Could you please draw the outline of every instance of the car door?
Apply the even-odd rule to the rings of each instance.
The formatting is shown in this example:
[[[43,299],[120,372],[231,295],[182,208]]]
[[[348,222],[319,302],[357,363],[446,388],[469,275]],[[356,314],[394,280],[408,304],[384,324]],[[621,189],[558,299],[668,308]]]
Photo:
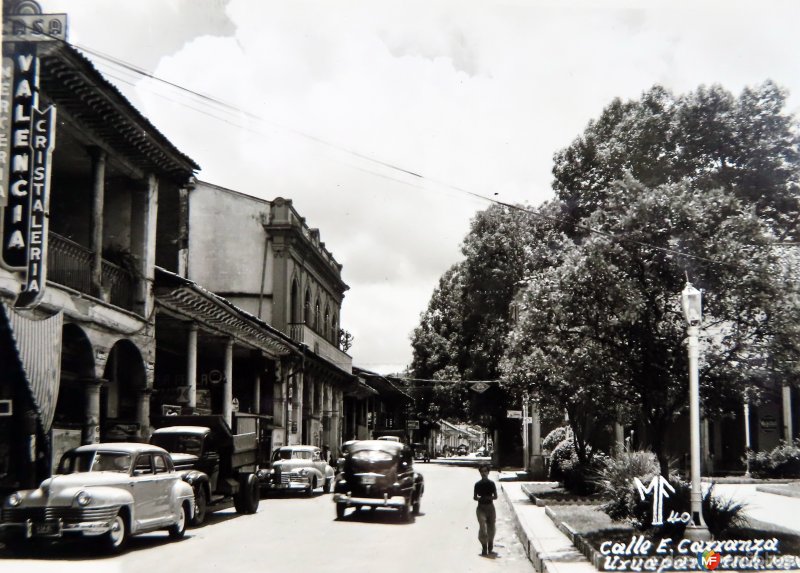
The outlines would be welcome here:
[[[155,473],[151,453],[139,453],[134,462],[131,479],[132,494],[134,499],[134,520],[139,527],[146,527],[157,519],[156,508],[160,485]]]
[[[168,463],[163,454],[159,453],[154,453],[152,457],[153,461],[154,475],[156,498],[154,502],[154,519],[170,519],[173,514],[173,509],[170,503],[173,486],[178,477],[175,472],[171,472]]]

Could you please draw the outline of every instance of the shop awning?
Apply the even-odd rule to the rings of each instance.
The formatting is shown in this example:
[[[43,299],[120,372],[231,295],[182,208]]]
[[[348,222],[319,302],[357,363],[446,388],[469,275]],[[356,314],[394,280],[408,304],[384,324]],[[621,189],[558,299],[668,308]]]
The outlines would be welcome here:
[[[13,343],[22,366],[24,375],[33,396],[34,403],[44,432],[49,432],[54,417],[58,394],[60,377],[63,313],[59,313],[51,317],[40,320],[28,318],[3,304],[2,311],[8,320]]]

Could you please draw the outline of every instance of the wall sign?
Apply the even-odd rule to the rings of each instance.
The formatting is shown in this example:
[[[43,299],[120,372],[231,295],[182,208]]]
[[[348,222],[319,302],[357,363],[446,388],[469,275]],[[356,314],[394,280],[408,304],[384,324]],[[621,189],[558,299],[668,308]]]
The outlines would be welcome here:
[[[0,265],[23,274],[24,281],[14,306],[25,308],[35,305],[42,296],[46,279],[48,223],[51,156],[55,143],[56,110],[54,106],[39,110],[39,59],[36,46],[42,42],[66,41],[67,19],[66,14],[42,14],[40,5],[33,0],[17,0],[3,19],[3,51],[0,117],[6,127],[10,127],[10,138],[0,138],[0,207],[2,211],[0,218]]]
[[[25,279],[15,306],[26,307],[34,305],[42,295],[46,279],[46,262],[51,154],[55,144],[55,131],[56,109],[52,106],[42,112],[38,109],[39,75],[39,61],[34,43],[16,43],[14,52],[11,56],[13,73],[11,92],[11,154],[8,178],[8,193],[2,221],[2,264],[9,269],[23,272]]]

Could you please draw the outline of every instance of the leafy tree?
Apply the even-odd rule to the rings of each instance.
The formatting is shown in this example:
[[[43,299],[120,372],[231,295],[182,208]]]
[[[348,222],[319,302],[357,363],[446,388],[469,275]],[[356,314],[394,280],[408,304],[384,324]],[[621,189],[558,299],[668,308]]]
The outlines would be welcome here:
[[[586,226],[599,230],[574,245],[560,266],[548,269],[533,280],[524,295],[521,318],[510,338],[504,369],[512,381],[522,381],[551,408],[567,409],[577,444],[590,445],[595,435],[594,428],[620,415],[615,408],[597,405],[630,404],[627,414],[642,422],[665,474],[667,462],[664,439],[667,428],[687,406],[688,386],[686,351],[681,347],[686,330],[678,298],[688,272],[696,286],[705,288],[704,309],[707,341],[701,375],[706,411],[729,412],[734,408],[742,386],[752,373],[750,356],[764,356],[780,332],[781,316],[797,314],[792,301],[794,284],[780,279],[781,262],[774,249],[771,228],[739,199],[722,190],[698,191],[690,181],[649,189],[629,177],[606,190],[604,207],[585,220]],[[683,257],[679,252],[694,253],[695,257]]]
[[[768,81],[757,87],[745,89],[737,99],[719,86],[703,87],[679,97],[658,85],[643,94],[640,100],[625,102],[615,99],[596,121],[590,122],[584,133],[570,145],[556,154],[553,170],[555,191],[572,223],[576,223],[604,206],[610,189],[627,174],[650,189],[669,183],[685,182],[697,189],[722,188],[750,205],[783,236],[796,236],[798,211],[798,186],[800,182],[800,141],[794,118],[785,112],[786,93],[772,82]]]
[[[534,213],[512,206],[494,205],[476,216],[462,246],[465,259],[449,269],[441,279],[412,336],[413,357],[412,368],[415,377],[425,379],[458,380],[496,380],[499,376],[499,363],[505,348],[505,339],[510,329],[509,306],[521,281],[536,268],[552,264],[559,257],[561,237],[554,234],[552,219],[559,212],[551,205],[545,205]],[[467,384],[443,384],[425,393],[419,405],[423,415],[438,416],[465,421],[477,421],[486,416],[497,417],[515,397],[502,388],[495,388],[482,394],[472,392]]]

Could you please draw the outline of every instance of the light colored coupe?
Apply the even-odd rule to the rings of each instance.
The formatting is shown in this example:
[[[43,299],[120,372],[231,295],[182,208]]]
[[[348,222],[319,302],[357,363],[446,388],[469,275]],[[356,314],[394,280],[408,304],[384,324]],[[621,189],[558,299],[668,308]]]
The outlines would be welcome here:
[[[166,528],[171,538],[183,538],[187,523],[194,513],[194,493],[175,470],[169,454],[161,448],[145,444],[129,443],[88,444],[71,450],[62,457],[56,475],[43,481],[38,489],[17,491],[4,499],[0,526],[10,547],[23,547],[31,538],[47,538],[90,537],[98,539],[111,551],[122,551],[130,535]]]
[[[309,445],[292,445],[279,448],[273,452],[270,469],[264,469],[259,471],[258,475],[264,487],[273,490],[287,490],[298,489],[306,491],[309,495],[316,489],[321,486],[325,493],[330,493],[335,474],[332,467],[321,456],[320,448]]]

